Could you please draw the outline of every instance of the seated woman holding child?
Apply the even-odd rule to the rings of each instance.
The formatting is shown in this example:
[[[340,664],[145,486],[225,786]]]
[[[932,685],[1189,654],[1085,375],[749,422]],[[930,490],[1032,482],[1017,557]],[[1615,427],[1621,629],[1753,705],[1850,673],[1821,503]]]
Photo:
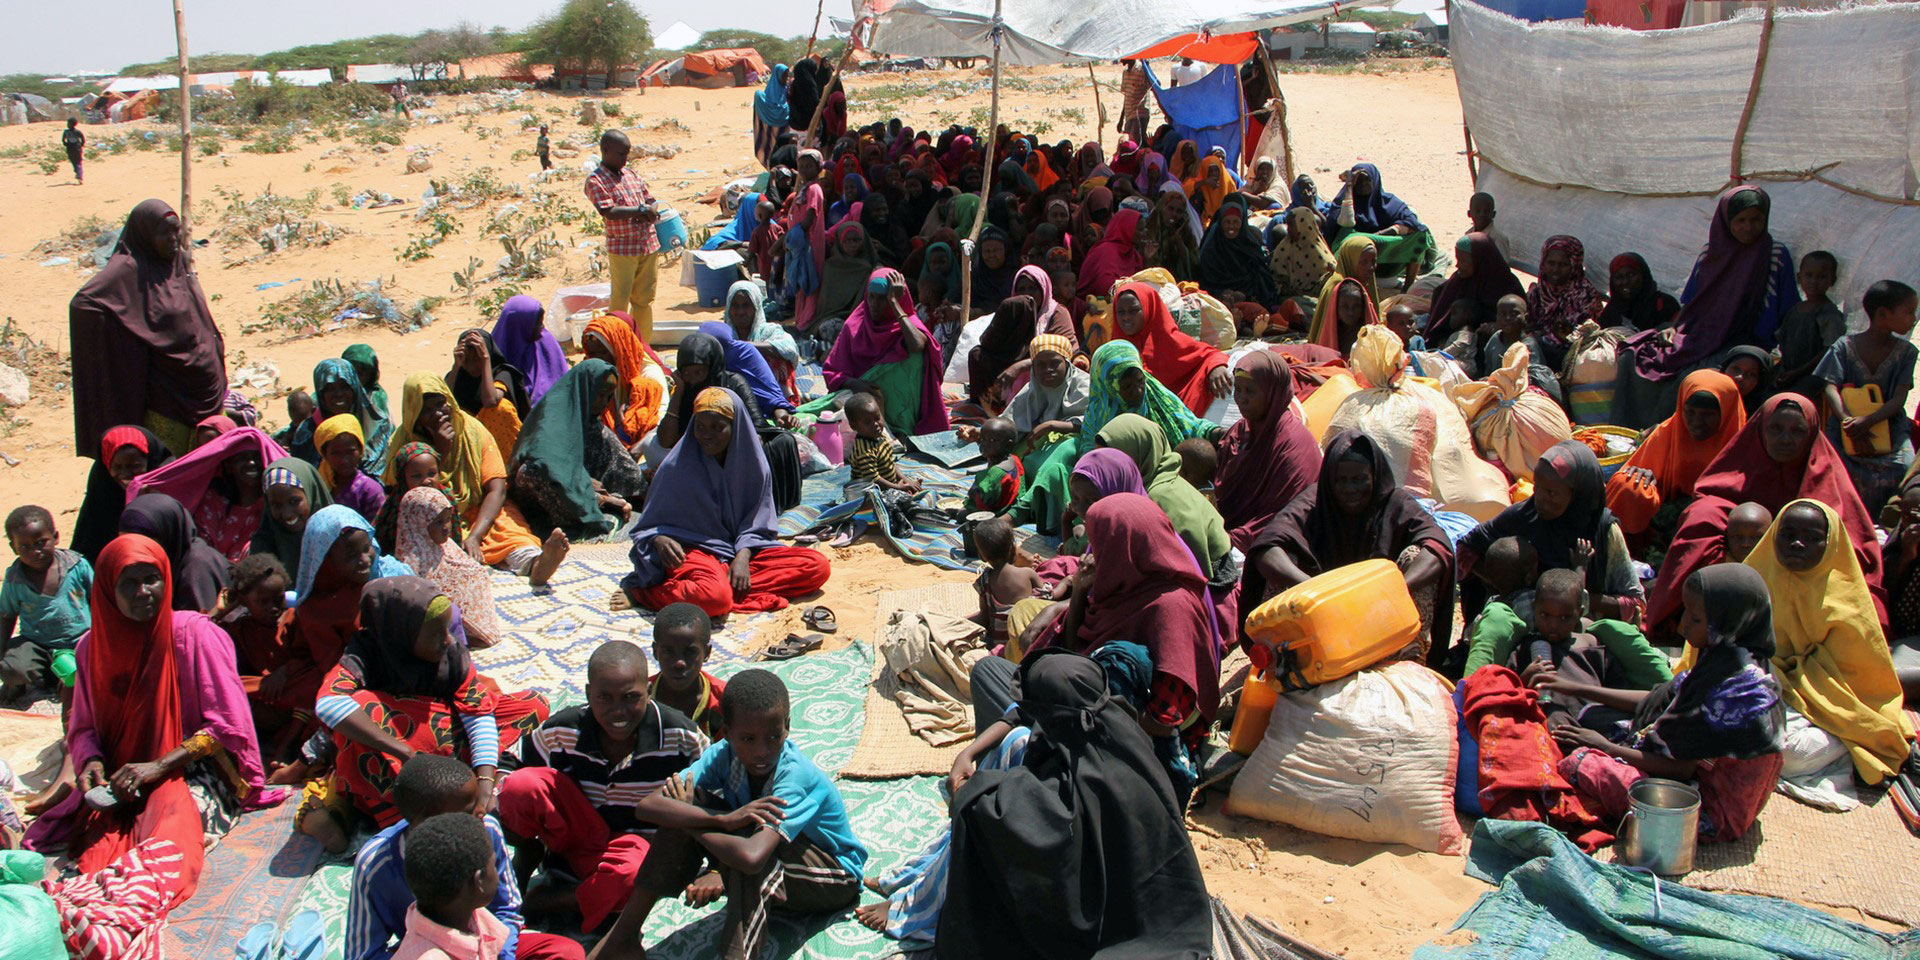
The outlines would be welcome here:
[[[707,388],[693,401],[688,441],[675,445],[657,471],[633,535],[633,571],[622,582],[622,591],[613,601],[616,610],[630,604],[655,611],[675,602],[693,603],[716,619],[737,611],[781,610],[790,600],[821,589],[831,572],[827,558],[816,551],[778,543],[771,476],[745,401],[727,389]]]
[[[261,480],[266,464],[286,458],[286,451],[257,428],[232,428],[170,463],[139,475],[127,488],[127,498],[150,492],[167,494],[182,504],[192,517],[199,536],[230,561],[237,562],[252,552],[252,543],[266,515],[266,494]]]
[[[620,382],[613,365],[589,357],[570,368],[534,408],[521,430],[521,440],[508,466],[513,496],[533,525],[577,539],[604,536],[626,521],[645,494],[646,482],[640,466],[603,419],[618,404]]]

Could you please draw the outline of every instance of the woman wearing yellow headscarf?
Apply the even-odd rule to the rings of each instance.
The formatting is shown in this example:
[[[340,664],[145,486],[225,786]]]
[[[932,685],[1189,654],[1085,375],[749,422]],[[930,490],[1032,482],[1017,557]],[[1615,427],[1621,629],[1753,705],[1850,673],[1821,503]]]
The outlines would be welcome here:
[[[314,444],[320,456],[317,472],[332,496],[334,503],[348,506],[370,522],[377,518],[385,502],[386,494],[379,480],[359,469],[366,442],[358,417],[352,413],[343,413],[323,420],[313,433]]]
[[[1772,599],[1775,649],[1770,663],[1786,704],[1816,726],[1845,742],[1859,777],[1870,786],[1895,773],[1907,757],[1914,730],[1902,707],[1902,694],[1870,591],[1851,543],[1835,510],[1817,500],[1801,499],[1788,504],[1746,561],[1766,579]],[[1795,761],[1790,748],[1782,779],[1792,776]]]
[[[467,535],[461,546],[483,563],[527,575],[534,586],[545,584],[567,554],[570,545],[563,533],[556,531],[543,543],[532,531],[517,507],[508,500],[505,461],[495,440],[480,422],[460,408],[444,378],[428,373],[415,373],[404,382],[401,418],[397,424],[395,450],[417,441],[433,447],[441,464],[440,482],[462,519]],[[384,480],[397,490],[403,465],[397,457],[388,464]]]
[[[1375,280],[1377,252],[1373,241],[1368,236],[1350,235],[1342,241],[1335,255],[1335,268],[1322,285],[1309,336],[1309,341],[1338,350],[1344,354],[1352,341],[1348,330],[1336,320],[1340,288],[1346,284],[1354,284],[1365,294],[1366,302],[1355,325],[1362,326],[1377,319],[1379,296]]]

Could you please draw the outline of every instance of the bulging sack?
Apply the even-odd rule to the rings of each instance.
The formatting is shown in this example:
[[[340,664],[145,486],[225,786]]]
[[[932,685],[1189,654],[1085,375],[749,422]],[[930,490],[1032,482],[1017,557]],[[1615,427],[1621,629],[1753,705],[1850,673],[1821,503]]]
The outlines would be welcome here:
[[[1594,321],[1585,321],[1573,332],[1560,379],[1574,423],[1582,425],[1605,424],[1609,419],[1617,375],[1619,346],[1632,331],[1624,327],[1602,328]]]
[[[1571,438],[1572,428],[1567,416],[1551,398],[1529,388],[1530,348],[1523,342],[1508,347],[1500,367],[1484,381],[1469,382],[1456,386],[1450,393],[1470,426],[1475,441],[1506,468],[1508,473],[1519,478],[1531,478],[1539,457],[1553,445]]]
[[[1325,835],[1372,842],[1401,843],[1424,850],[1453,855],[1464,853],[1464,835],[1454,812],[1458,714],[1445,681],[1422,665],[1404,660],[1305,690],[1279,695],[1265,736],[1236,777],[1225,809],[1229,813],[1277,822]]]

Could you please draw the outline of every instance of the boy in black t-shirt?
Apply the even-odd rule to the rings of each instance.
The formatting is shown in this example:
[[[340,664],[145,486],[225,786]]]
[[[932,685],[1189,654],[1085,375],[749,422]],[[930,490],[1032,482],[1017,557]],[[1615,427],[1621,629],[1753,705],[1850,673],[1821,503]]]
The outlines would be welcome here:
[[[84,183],[82,160],[86,137],[77,127],[77,118],[69,117],[61,136],[61,141],[68,160],[71,164],[78,182]]]

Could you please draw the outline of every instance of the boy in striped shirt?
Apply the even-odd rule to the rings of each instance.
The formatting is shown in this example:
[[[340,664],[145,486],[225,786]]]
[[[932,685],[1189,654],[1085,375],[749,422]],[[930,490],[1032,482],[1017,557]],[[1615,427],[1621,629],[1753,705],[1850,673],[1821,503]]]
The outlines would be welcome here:
[[[499,793],[500,821],[524,856],[546,851],[564,859],[578,881],[577,890],[555,890],[538,905],[546,908],[573,907],[576,898],[584,931],[593,931],[627,899],[656,827],[639,816],[634,807],[699,758],[709,741],[686,716],[649,696],[649,665],[640,647],[622,639],[602,644],[589,658],[585,688],[587,703],[558,712],[523,742],[522,767],[503,779]]]

